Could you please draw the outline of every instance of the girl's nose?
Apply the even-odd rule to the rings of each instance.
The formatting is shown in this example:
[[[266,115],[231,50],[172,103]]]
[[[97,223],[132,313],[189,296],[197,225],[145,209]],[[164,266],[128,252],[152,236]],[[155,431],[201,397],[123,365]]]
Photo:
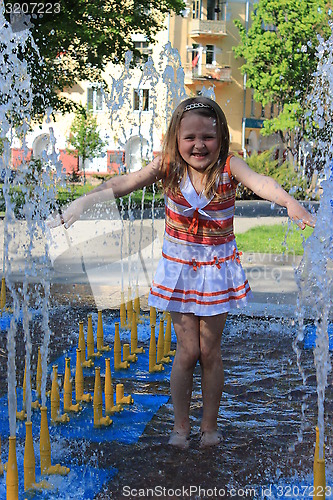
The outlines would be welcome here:
[[[197,139],[195,142],[195,148],[198,149],[203,149],[205,146],[205,144],[203,140],[201,139]]]

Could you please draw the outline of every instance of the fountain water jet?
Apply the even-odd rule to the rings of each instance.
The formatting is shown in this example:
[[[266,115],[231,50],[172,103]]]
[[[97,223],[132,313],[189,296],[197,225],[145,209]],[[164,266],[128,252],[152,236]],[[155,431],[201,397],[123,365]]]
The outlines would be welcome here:
[[[319,44],[317,50],[318,63],[313,90],[310,99],[310,110],[309,117],[315,130],[316,153],[314,161],[316,165],[322,165],[324,181],[322,183],[323,191],[317,217],[316,227],[304,245],[304,255],[301,263],[296,273],[296,279],[299,289],[297,314],[299,327],[295,345],[298,363],[300,367],[300,352],[297,347],[297,342],[303,340],[305,328],[304,323],[305,315],[308,314],[314,321],[316,329],[316,343],[314,351],[314,358],[317,380],[319,441],[318,454],[318,460],[324,460],[324,404],[328,373],[331,369],[329,350],[328,328],[332,303],[332,282],[328,272],[328,265],[333,256],[333,240],[332,231],[333,209],[332,195],[333,189],[333,173],[332,169],[333,149],[331,134],[326,134],[333,121],[333,30],[331,36],[326,42],[319,37]],[[306,373],[300,368],[304,385],[306,381]]]

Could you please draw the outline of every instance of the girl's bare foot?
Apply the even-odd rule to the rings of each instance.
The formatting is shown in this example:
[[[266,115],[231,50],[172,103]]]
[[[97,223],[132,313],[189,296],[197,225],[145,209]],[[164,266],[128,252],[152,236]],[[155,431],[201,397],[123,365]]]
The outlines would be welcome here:
[[[201,433],[200,447],[204,448],[205,447],[215,446],[219,445],[222,441],[223,440],[221,431],[215,430],[213,431],[205,431]]]
[[[168,444],[182,449],[186,449],[189,448],[189,433],[183,433],[175,430],[171,433]]]

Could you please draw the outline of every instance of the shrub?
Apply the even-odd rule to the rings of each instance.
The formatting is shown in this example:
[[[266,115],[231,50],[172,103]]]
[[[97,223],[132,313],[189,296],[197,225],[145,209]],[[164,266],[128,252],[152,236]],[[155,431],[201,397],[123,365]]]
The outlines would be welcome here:
[[[279,165],[277,160],[271,158],[275,147],[259,154],[254,153],[246,159],[246,162],[251,169],[260,174],[269,176],[276,180],[283,188],[297,199],[306,199],[307,179],[302,177],[295,169],[291,162],[286,161]],[[253,199],[261,199],[247,188],[240,184],[237,188],[236,198],[244,200]]]

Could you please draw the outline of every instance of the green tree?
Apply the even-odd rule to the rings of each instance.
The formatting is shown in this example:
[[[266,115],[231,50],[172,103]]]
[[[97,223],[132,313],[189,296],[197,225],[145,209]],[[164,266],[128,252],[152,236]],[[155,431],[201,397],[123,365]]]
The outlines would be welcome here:
[[[63,112],[72,110],[73,104],[68,100],[59,98],[59,91],[73,87],[78,81],[87,80],[94,81],[101,80],[101,74],[108,62],[122,63],[126,51],[135,49],[131,34],[138,33],[145,35],[147,41],[152,43],[158,31],[162,29],[166,14],[172,11],[179,14],[184,7],[183,0],[132,0],[128,1],[114,0],[54,0],[50,2],[24,2],[26,11],[28,4],[30,15],[34,4],[34,14],[29,16],[28,22],[35,44],[31,42],[25,49],[21,50],[21,58],[25,59],[32,81],[34,117],[43,117],[47,106]],[[10,21],[10,12],[14,5],[19,4],[13,0],[5,0],[5,17]],[[4,46],[0,46],[0,52],[4,50]],[[140,52],[136,51],[134,55],[138,56]]]
[[[254,6],[251,16],[252,22],[248,32],[240,21],[236,19],[235,23],[239,30],[241,40],[238,46],[233,48],[237,57],[242,57],[246,60],[242,66],[242,72],[247,74],[247,86],[254,90],[254,99],[264,107],[269,104],[274,103],[277,115],[271,119],[265,119],[262,131],[263,136],[278,133],[286,147],[290,150],[291,138],[292,133],[296,146],[306,135],[307,118],[306,120],[307,100],[310,94],[317,63],[316,50],[319,34],[326,40],[331,32],[328,24],[331,14],[327,0],[260,0]]]
[[[102,139],[99,132],[96,117],[91,112],[87,112],[83,109],[78,110],[70,128],[70,135],[68,141],[68,152],[69,152],[79,159],[79,167],[83,170],[84,180],[84,185],[86,182],[86,176],[85,171],[87,159],[91,159],[102,155],[103,149],[106,144]]]

